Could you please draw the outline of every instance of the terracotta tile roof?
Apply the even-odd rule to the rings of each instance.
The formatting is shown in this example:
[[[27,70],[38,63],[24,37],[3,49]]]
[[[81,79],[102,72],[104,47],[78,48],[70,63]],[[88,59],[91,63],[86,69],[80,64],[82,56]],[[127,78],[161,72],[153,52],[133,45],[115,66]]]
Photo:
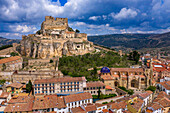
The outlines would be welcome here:
[[[6,99],[10,94],[10,92],[2,92],[1,96],[0,94],[0,99]]]
[[[14,57],[5,58],[0,60],[0,64],[1,64],[13,61],[17,60],[21,58],[20,56],[12,56]]]
[[[64,97],[65,101],[65,103],[68,103],[82,100],[91,99],[93,98],[91,94],[86,92],[87,93],[82,93],[69,95]]]
[[[166,92],[162,91],[160,92],[159,93],[157,97],[157,99],[160,99],[165,97],[169,99],[170,99],[170,95],[167,95]]]
[[[25,103],[29,102],[32,97],[33,99],[33,96],[16,96],[11,99],[10,100],[8,103],[10,104],[17,103]]]
[[[82,81],[86,80],[85,77],[61,77],[63,78],[58,78],[44,79],[39,79],[34,81],[34,84],[43,83],[51,83],[64,82],[69,82]]]
[[[128,110],[124,110],[126,111],[123,111],[123,113],[132,113],[132,112]]]
[[[151,107],[155,110],[157,110],[163,107],[157,103],[153,103],[147,107]]]
[[[128,104],[124,101],[120,101],[122,102],[118,102],[110,104],[110,106],[112,110],[117,109],[117,110],[123,108],[125,109],[127,105]]]
[[[138,95],[144,99],[153,93],[152,91],[145,91],[144,93],[141,93]]]
[[[55,108],[59,108],[57,109],[63,108],[67,107],[66,106],[64,102],[64,98],[62,97],[57,97],[57,95],[46,95],[48,96],[40,97],[35,97],[33,108],[33,110],[40,109]]]
[[[110,75],[102,75],[101,78],[105,80],[114,80],[114,78]]]
[[[119,71],[120,72],[144,72],[142,68],[111,68],[111,72]]]
[[[90,82],[86,83],[86,87],[102,87],[106,85],[104,83],[100,81],[95,81],[97,82]]]
[[[103,109],[102,112],[104,113],[108,113],[110,111],[106,109]]]
[[[92,104],[93,105],[87,105],[85,108],[86,112],[95,111],[97,110],[96,106]]]
[[[137,98],[137,102],[132,102],[135,104],[131,105],[131,106],[138,111],[142,106],[142,105],[144,101],[139,98]]]
[[[95,103],[96,107],[100,107],[105,106],[104,104]]]
[[[107,85],[105,88],[106,89],[114,90],[113,89],[112,87],[111,89],[111,87]]]
[[[170,90],[170,81],[163,81],[165,82],[161,82],[157,83],[162,85],[162,86],[168,90]]]
[[[169,107],[170,105],[170,100],[166,98],[163,98],[157,101],[157,102],[164,107]]]
[[[85,110],[84,110],[80,107],[75,107],[77,108],[73,108],[71,109],[72,113],[86,113]]]
[[[4,112],[21,112],[32,111],[34,97],[32,96],[24,96],[26,97],[20,96],[22,97],[19,97],[15,99],[11,99],[9,102],[9,103],[5,109]]]
[[[23,84],[17,83],[11,83],[13,84],[9,84],[9,85],[5,87],[12,87],[19,88],[23,87]]]

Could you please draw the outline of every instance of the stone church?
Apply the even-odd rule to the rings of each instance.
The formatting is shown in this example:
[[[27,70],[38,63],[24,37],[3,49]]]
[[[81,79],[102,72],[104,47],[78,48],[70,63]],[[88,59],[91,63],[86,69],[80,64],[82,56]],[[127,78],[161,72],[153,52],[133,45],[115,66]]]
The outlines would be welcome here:
[[[100,72],[100,79],[103,80],[104,84],[112,87],[113,88],[120,86],[122,86],[128,89],[132,89],[136,90],[136,91],[145,89],[145,88],[149,87],[150,84],[151,86],[151,77],[147,74],[143,68],[112,68],[110,69],[106,67],[103,67]]]

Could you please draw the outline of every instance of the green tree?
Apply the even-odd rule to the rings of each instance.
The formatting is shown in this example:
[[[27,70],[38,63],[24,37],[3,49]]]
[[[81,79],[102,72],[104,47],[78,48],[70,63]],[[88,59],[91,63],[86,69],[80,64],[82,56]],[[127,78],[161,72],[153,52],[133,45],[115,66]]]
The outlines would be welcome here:
[[[155,92],[156,88],[155,86],[150,86],[145,90],[151,90],[149,91]]]
[[[68,27],[68,31],[75,31],[70,27]]]
[[[0,81],[0,85],[5,85],[3,84],[7,81],[3,79],[1,80]]]
[[[53,61],[54,60],[50,59],[50,63],[53,63]]]
[[[14,52],[11,52],[10,55],[13,56],[18,56],[18,53]]]
[[[32,91],[32,83],[30,79],[27,85],[26,83],[26,92],[29,93]]]
[[[128,94],[133,95],[134,94],[134,90],[130,89],[128,90]]]
[[[100,88],[99,86],[98,94],[98,98],[100,98],[100,92],[101,94]]]
[[[129,53],[129,60],[131,60],[135,61],[136,65],[139,61],[140,55],[137,51],[132,51],[134,52]]]
[[[77,28],[75,31],[76,33],[80,33],[80,32]]]

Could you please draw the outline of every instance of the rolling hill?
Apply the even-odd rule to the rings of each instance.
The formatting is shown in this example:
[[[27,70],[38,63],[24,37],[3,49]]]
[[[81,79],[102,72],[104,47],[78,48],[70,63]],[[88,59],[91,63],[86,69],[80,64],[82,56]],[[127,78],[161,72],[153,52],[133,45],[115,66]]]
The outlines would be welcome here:
[[[4,45],[12,45],[12,43],[19,43],[21,41],[18,39],[9,39],[1,37],[0,38],[0,47]]]
[[[137,50],[145,48],[159,48],[166,47],[170,46],[170,32],[166,33],[160,34],[116,34],[106,35],[94,36],[90,36],[89,35],[88,40],[94,42],[92,43],[97,44],[112,48],[129,48]]]

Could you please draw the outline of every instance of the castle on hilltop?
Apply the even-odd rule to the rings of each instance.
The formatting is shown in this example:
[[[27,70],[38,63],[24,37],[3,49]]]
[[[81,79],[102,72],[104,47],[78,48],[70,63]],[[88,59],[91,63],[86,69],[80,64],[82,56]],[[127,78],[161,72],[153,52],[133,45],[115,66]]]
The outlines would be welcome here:
[[[58,56],[60,57],[64,55],[68,56],[75,55],[81,55],[92,52],[95,50],[93,46],[93,43],[88,41],[87,38],[87,34],[83,33],[78,33],[71,29],[70,31],[70,27],[68,25],[68,19],[66,18],[55,18],[50,16],[46,16],[45,19],[45,20],[41,25],[41,29],[36,32],[36,34],[30,34],[27,36],[22,36],[22,39],[19,51],[23,56],[35,58],[52,58]]]

